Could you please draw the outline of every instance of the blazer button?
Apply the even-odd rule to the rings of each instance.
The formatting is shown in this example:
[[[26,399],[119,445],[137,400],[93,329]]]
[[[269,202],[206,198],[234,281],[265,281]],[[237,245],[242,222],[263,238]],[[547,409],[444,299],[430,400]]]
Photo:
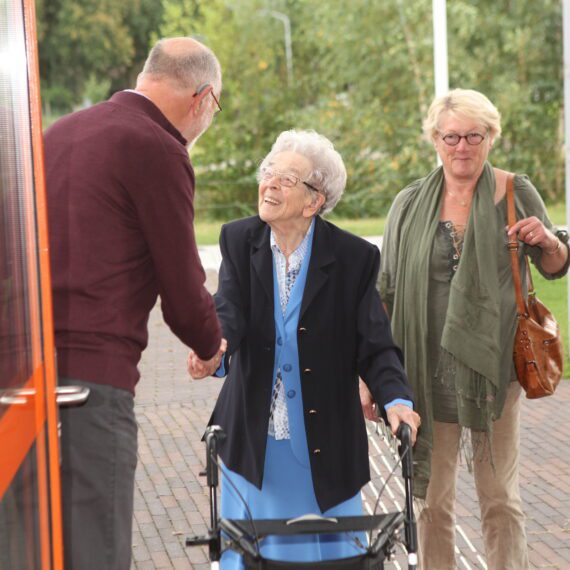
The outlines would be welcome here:
[[[317,448],[318,449],[314,449],[313,452],[314,455],[317,455],[321,453],[321,450]]]
[[[312,373],[312,370],[309,368],[307,368],[303,370],[304,374],[308,374],[307,375]]]
[[[296,393],[296,391],[294,390],[290,390],[287,392],[287,396],[291,399],[295,397]]]
[[[308,411],[309,415],[316,415],[318,413],[317,410],[313,409],[311,409]]]
[[[289,364],[285,364],[283,367],[283,368],[285,372],[290,372],[292,370],[292,366]]]

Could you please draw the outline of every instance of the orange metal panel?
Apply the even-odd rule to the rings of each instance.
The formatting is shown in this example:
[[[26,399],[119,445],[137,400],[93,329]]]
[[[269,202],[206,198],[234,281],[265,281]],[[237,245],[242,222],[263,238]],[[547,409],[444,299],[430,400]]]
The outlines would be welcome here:
[[[27,396],[28,403],[10,406],[0,419],[0,441],[2,441],[3,455],[3,466],[0,470],[0,499],[2,498],[18,470],[40,430],[45,418],[37,413],[36,396]],[[25,384],[24,388],[34,390],[37,383],[42,381],[43,371],[40,366]]]
[[[31,0],[24,0],[24,14],[26,26],[26,38],[29,85],[29,92],[32,129],[32,143],[34,159],[34,169],[40,276],[41,314],[43,325],[43,356],[45,376],[45,395],[47,419],[47,440],[49,452],[50,494],[53,561],[53,567],[58,570],[63,568],[63,550],[59,452],[59,444],[57,432],[57,420],[55,353],[53,330],[50,265],[48,247],[47,212],[45,188],[44,164],[39,72],[37,45],[35,3]]]
[[[40,543],[40,557],[43,570],[49,570],[52,568],[51,561],[51,553],[52,549],[51,540],[50,517],[49,509],[48,468],[47,445],[45,429],[45,423],[42,423],[37,435],[36,446],[37,453],[36,455],[38,467],[38,512]],[[36,409],[45,405],[44,399],[37,398]]]
[[[28,296],[29,320],[27,332],[31,341],[33,374],[23,387],[30,391],[30,395],[24,396],[22,402],[10,405],[0,419],[0,439],[3,453],[0,474],[0,500],[9,487],[35,441],[36,443],[38,515],[40,539],[40,557],[43,570],[63,568],[59,465],[59,451],[57,433],[57,411],[55,397],[56,390],[49,262],[47,251],[47,237],[41,118],[35,11],[34,0],[16,0],[16,4],[22,2],[24,21],[31,133],[27,124],[23,124],[22,140],[27,141],[31,139],[31,149],[26,143],[22,148],[25,167],[22,171],[24,186],[22,213],[25,217],[27,278],[26,289]],[[17,26],[23,25],[18,17]]]

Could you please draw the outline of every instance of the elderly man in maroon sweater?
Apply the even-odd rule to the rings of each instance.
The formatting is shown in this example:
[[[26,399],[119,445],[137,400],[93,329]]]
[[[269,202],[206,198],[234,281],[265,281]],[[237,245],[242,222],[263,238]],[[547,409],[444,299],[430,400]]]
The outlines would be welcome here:
[[[128,570],[130,566],[134,485],[137,445],[133,397],[139,374],[136,366],[147,343],[147,318],[160,294],[163,317],[174,333],[202,358],[217,363],[225,347],[212,299],[204,287],[205,275],[199,259],[193,227],[195,179],[187,148],[208,128],[219,105],[221,70],[215,55],[203,45],[189,38],[173,38],[159,41],[151,51],[135,88],[115,94],[110,100],[60,119],[45,135],[46,168],[56,347],[60,384],[81,384],[92,390],[85,406],[62,411],[62,484],[66,570]]]

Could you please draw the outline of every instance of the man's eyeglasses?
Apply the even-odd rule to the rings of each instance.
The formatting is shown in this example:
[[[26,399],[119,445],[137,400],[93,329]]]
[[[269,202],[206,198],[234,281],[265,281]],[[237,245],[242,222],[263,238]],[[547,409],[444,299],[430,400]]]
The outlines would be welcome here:
[[[292,187],[296,186],[301,182],[310,189],[316,192],[321,193],[325,193],[307,182],[302,180],[297,176],[293,174],[289,173],[284,173],[264,167],[260,169],[260,178],[267,181],[275,177],[278,178],[279,184],[284,187]]]
[[[446,144],[450,146],[457,146],[463,137],[469,145],[474,146],[480,145],[486,137],[486,133],[485,135],[475,132],[464,135],[461,135],[453,133],[447,134],[441,137]]]
[[[217,109],[215,112],[215,114],[221,113],[222,109],[218,99],[214,93],[213,88],[210,84],[206,83],[199,86],[196,91],[193,95],[193,97],[195,97],[199,95],[205,91],[207,89],[209,89],[209,92],[213,98],[215,103],[217,107]]]

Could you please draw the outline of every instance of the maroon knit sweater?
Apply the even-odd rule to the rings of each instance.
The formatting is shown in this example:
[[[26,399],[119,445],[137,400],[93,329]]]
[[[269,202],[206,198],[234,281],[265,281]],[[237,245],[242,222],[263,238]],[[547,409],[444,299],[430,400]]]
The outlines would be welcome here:
[[[212,299],[204,287],[205,275],[198,255],[193,227],[194,173],[188,157],[185,139],[150,100],[134,92],[119,92],[108,101],[64,117],[54,124],[45,134],[45,158],[55,334],[59,375],[113,386],[133,392],[139,377],[137,366],[148,339],[147,318],[159,295],[165,321],[179,338],[205,359],[212,357],[219,347],[221,334]]]

